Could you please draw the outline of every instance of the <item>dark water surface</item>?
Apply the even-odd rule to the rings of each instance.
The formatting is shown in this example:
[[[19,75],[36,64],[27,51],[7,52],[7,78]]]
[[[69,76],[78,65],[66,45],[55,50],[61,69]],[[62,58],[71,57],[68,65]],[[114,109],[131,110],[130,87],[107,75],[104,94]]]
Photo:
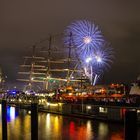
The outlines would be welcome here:
[[[83,119],[79,118],[68,117],[54,114],[46,113],[39,113],[38,115],[39,129],[39,140],[123,140],[124,138],[124,131],[123,124],[112,123],[108,123],[99,121]],[[31,120],[30,112],[26,110],[19,110],[14,107],[8,107],[7,111],[8,131],[8,140],[30,140],[31,135],[30,130],[30,118]],[[0,119],[1,120],[1,104],[0,106]],[[1,127],[0,128],[0,137],[2,133],[2,131]],[[2,127],[1,122],[1,121],[0,122],[0,126]]]

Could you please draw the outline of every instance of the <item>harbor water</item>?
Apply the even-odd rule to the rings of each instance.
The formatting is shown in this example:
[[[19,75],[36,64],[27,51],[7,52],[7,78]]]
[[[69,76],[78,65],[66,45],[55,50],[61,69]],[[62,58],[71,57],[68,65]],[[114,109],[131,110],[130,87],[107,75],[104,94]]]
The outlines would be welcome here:
[[[99,121],[91,119],[87,119],[77,118],[59,115],[55,114],[45,113],[39,112],[38,115],[38,132],[39,140],[123,140],[124,138],[124,127],[122,123],[115,123]],[[8,106],[10,107],[7,107],[7,119],[8,127],[7,125],[8,131],[8,140],[30,140],[31,138],[31,127],[30,125],[31,115],[29,110],[20,109],[13,107]],[[1,127],[2,126],[1,117],[1,104],[0,106],[0,125]],[[140,139],[140,130],[138,126],[138,139]],[[2,136],[2,129],[0,126],[0,132],[0,136]]]

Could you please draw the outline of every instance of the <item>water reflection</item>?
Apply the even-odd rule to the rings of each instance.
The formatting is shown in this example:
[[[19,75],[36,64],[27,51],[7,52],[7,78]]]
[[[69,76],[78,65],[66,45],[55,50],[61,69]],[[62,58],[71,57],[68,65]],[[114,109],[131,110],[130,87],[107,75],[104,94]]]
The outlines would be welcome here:
[[[113,135],[112,133],[110,140],[123,140],[123,134],[114,133]]]
[[[87,133],[86,137],[88,138],[86,139],[90,139],[94,137],[94,133],[92,129],[92,123],[89,121],[87,121],[87,130],[86,134]]]
[[[15,112],[15,107],[12,107],[8,106],[7,109],[7,121],[9,122],[14,119],[18,116],[18,112],[16,110]]]
[[[16,111],[18,115],[14,120],[10,119],[12,120],[8,123],[8,139],[11,140],[30,140],[30,114],[29,116],[25,110],[19,111],[21,110],[16,110]]]
[[[1,125],[2,127],[2,120],[1,122],[2,116],[1,112],[2,108],[1,110],[1,103],[0,105],[0,135],[1,137],[2,135],[2,130]],[[1,139],[3,138],[0,137],[0,138]]]
[[[39,136],[39,140],[89,140],[123,140],[123,125],[119,124],[111,124],[97,121],[68,117],[54,114],[46,113],[39,113],[38,117],[38,121],[39,125],[38,124]],[[9,115],[8,120],[7,118],[8,124],[8,139],[11,140],[30,140],[31,135],[30,131],[30,121],[31,117],[27,110],[18,110],[12,107],[13,108],[8,108],[7,112]],[[1,135],[1,127],[0,129],[0,137]],[[1,112],[0,114],[0,119],[1,117]],[[0,120],[0,124],[1,126],[1,122]]]
[[[102,123],[99,123],[98,132],[99,132],[98,136],[99,134],[99,139],[105,139],[107,137],[108,133],[108,125],[104,123],[100,122]]]
[[[1,113],[2,107],[0,103],[0,120],[2,119],[1,116],[2,117]]]

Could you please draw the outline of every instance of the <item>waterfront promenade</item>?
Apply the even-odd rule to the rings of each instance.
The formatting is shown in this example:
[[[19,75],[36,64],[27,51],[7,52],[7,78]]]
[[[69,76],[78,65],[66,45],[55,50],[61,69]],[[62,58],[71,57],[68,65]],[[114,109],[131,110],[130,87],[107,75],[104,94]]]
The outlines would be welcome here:
[[[86,98],[84,97],[79,99],[75,101],[71,100],[57,100],[53,98],[42,96],[37,96],[29,95],[31,96],[23,95],[20,95],[16,96],[7,96],[3,97],[6,101],[8,105],[15,106],[19,108],[28,109],[30,109],[31,105],[31,103],[35,103],[34,102],[38,104],[38,111],[49,112],[64,115],[87,118],[103,120],[108,121],[118,121],[123,122],[124,120],[124,115],[126,110],[135,110],[137,113],[137,117],[139,122],[140,120],[140,108],[139,97],[120,98]],[[1,97],[1,99],[0,102],[2,99]]]

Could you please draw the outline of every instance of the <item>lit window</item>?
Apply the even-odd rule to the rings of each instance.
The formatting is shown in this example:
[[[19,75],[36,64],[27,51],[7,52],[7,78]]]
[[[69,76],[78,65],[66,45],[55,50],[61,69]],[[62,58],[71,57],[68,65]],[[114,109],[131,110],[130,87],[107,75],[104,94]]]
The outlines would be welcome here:
[[[102,113],[107,113],[107,108],[99,107],[99,112]]]

